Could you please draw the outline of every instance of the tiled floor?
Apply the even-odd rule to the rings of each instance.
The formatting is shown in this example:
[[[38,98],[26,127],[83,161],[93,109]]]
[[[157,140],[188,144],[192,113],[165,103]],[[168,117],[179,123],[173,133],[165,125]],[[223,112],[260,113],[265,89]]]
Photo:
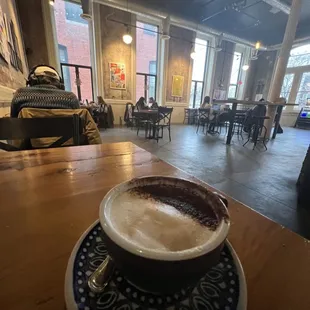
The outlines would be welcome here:
[[[103,142],[111,142],[130,141],[152,153],[171,164],[187,172],[240,201],[264,215],[292,230],[310,239],[310,210],[298,208],[296,200],[296,189],[295,184],[310,141],[310,131],[291,128],[284,128],[284,134],[277,136],[276,140],[269,142],[267,152],[262,148],[252,151],[250,142],[246,147],[242,147],[242,141],[234,136],[231,146],[226,146],[224,134],[220,136],[206,136],[202,133],[196,134],[195,127],[184,125],[174,125],[172,129],[172,142],[169,142],[167,133],[158,144],[153,140],[144,140],[144,132],[140,130],[140,136],[136,137],[136,131],[125,128],[108,129],[102,133]]]

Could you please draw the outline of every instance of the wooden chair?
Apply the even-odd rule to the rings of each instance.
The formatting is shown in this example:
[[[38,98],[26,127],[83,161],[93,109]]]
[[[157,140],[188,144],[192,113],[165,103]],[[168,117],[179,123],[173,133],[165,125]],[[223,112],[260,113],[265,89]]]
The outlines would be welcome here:
[[[67,117],[33,118],[0,118],[0,140],[22,140],[21,146],[17,147],[13,145],[0,142],[0,149],[7,151],[18,151],[22,150],[33,149],[30,139],[60,137],[59,139],[49,145],[48,148],[61,147],[63,143],[67,142],[69,139],[73,138],[73,145],[80,145],[80,137],[83,133],[83,128],[82,121],[78,115],[76,114]]]
[[[163,129],[166,128],[168,129],[169,135],[169,140],[171,143],[171,117],[173,110],[173,108],[163,107],[159,107],[158,110],[157,118],[154,124],[151,125],[153,126],[155,133],[155,137],[157,141],[157,143],[159,138],[163,138]],[[162,133],[160,137],[159,135],[159,132],[161,129]]]

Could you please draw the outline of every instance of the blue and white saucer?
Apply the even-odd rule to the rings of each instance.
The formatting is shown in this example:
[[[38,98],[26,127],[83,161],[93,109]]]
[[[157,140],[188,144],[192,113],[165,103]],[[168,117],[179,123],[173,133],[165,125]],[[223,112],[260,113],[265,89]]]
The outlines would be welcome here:
[[[65,279],[65,297],[67,310],[103,310],[107,309],[120,310],[152,309],[183,310],[189,309],[226,310],[242,310],[246,309],[247,301],[247,294],[245,278],[243,270],[239,260],[234,250],[227,240],[221,255],[220,262],[207,273],[194,288],[187,289],[170,295],[160,295],[151,293],[138,288],[128,281],[116,269],[109,284],[103,293],[99,294],[95,294],[90,291],[87,284],[88,278],[107,256],[107,251],[101,235],[101,226],[97,220],[80,238],[73,250],[68,263]]]

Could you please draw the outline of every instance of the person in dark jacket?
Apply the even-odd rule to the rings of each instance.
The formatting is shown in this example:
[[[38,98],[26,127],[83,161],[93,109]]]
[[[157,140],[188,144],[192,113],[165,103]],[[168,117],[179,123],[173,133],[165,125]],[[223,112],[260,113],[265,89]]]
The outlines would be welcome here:
[[[19,112],[24,108],[58,109],[80,109],[80,102],[74,93],[65,91],[63,81],[60,75],[54,68],[47,65],[37,65],[30,72],[26,83],[26,87],[18,89],[14,95],[11,105],[11,117],[18,117]]]
[[[142,110],[147,108],[145,104],[145,99],[144,97],[140,97],[136,104],[136,107],[138,111]]]

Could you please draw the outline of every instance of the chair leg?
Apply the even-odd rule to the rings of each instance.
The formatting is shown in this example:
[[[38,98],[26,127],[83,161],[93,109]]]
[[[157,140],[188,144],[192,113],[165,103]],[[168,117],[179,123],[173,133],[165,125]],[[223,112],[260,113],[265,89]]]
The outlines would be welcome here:
[[[196,133],[197,134],[199,130],[200,122],[198,121]]]
[[[169,140],[171,143],[171,127],[169,125],[168,129],[169,133]]]

